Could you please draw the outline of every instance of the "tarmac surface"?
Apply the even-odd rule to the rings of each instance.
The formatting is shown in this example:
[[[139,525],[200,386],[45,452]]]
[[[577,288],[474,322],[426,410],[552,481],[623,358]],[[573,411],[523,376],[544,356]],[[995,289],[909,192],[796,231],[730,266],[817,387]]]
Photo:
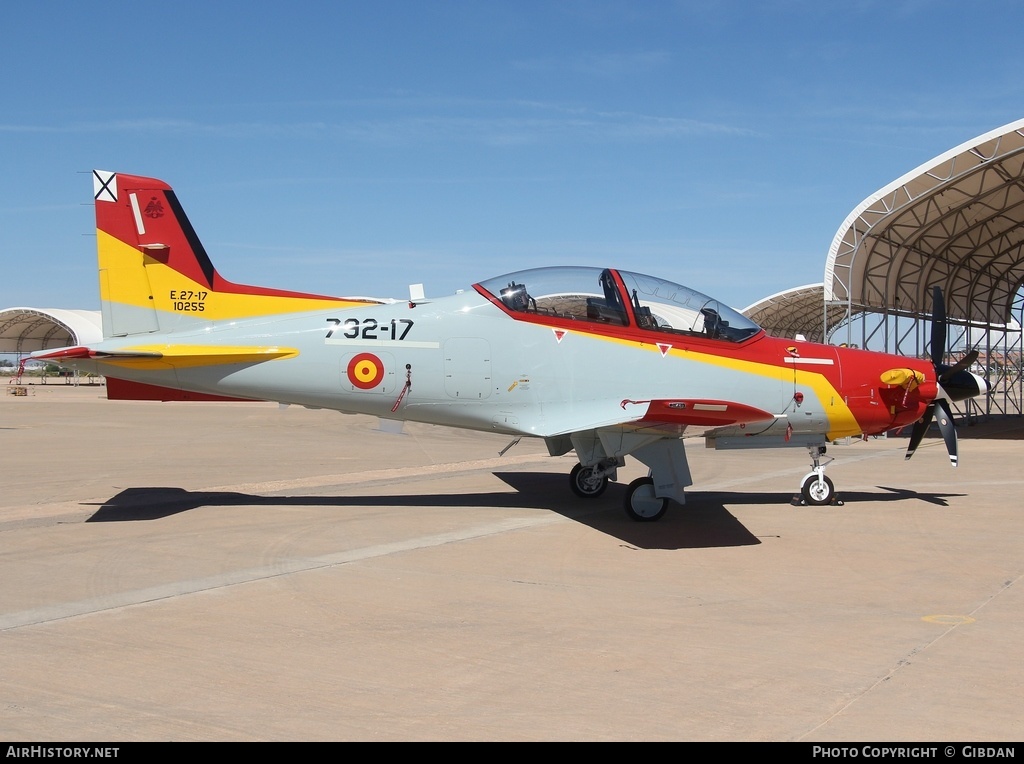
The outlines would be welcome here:
[[[1008,421],[960,429],[960,466],[953,470],[936,432],[905,462],[905,437],[831,446],[828,473],[845,504],[820,508],[789,503],[810,463],[803,449],[721,452],[687,445],[695,486],[659,523],[634,523],[621,509],[626,484],[645,470],[633,459],[600,499],[578,499],[568,489],[573,456],[548,458],[542,442],[524,440],[501,456],[507,437],[416,425],[389,435],[372,418],[261,403],[159,403],[106,401],[103,387],[48,385],[0,397],[3,479],[0,519],[0,739],[11,741],[598,741],[1011,742],[1024,739],[1023,442]]]

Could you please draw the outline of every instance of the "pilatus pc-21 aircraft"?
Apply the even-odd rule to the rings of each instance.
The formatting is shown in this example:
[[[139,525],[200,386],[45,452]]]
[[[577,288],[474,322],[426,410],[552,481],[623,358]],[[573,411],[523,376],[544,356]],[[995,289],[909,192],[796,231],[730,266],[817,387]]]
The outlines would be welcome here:
[[[940,363],[945,341],[945,318],[938,292],[930,361],[775,338],[725,304],[671,281],[616,268],[550,267],[515,272],[481,281],[454,295],[430,300],[417,293],[399,301],[331,297],[234,284],[218,274],[170,186],[157,179],[97,171],[94,175],[103,342],[35,353],[32,358],[107,376],[109,398],[169,400],[250,399],[284,403],[543,439],[552,457],[574,451],[578,459],[568,483],[578,497],[599,497],[630,455],[648,467],[650,475],[631,482],[624,501],[628,515],[639,522],[660,519],[671,500],[684,503],[684,488],[692,484],[683,440],[698,437],[715,449],[797,446],[808,449],[813,467],[800,486],[806,504],[823,505],[835,501],[834,485],[824,473],[826,442],[845,437],[877,434],[914,423],[907,459],[914,453],[935,414],[955,467],[958,454],[950,404],[986,392],[986,382],[968,371],[976,352],[950,368]]]

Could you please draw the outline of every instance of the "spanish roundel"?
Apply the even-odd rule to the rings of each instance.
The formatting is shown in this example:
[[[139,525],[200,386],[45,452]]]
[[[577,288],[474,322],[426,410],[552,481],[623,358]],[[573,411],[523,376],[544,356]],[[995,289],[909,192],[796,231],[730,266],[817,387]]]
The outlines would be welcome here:
[[[385,371],[383,363],[376,355],[369,353],[359,353],[352,357],[347,366],[347,376],[350,382],[359,389],[368,390],[374,388],[383,381]]]

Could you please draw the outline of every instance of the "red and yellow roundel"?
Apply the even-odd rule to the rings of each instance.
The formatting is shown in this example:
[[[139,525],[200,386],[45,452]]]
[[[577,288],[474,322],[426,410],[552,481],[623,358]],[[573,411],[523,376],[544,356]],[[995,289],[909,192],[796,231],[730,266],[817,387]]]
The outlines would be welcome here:
[[[347,375],[350,382],[358,388],[365,390],[372,389],[382,382],[385,371],[383,363],[376,355],[369,353],[361,353],[354,356],[349,362],[347,368]]]

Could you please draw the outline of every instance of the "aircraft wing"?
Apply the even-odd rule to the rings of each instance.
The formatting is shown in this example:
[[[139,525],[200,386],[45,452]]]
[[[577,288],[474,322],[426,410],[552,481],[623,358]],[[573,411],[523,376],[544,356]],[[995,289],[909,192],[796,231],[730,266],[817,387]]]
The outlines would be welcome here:
[[[769,426],[778,419],[771,412],[733,401],[710,399],[673,398],[641,400],[623,399],[613,411],[608,404],[595,403],[584,410],[578,410],[558,423],[557,431],[548,436],[568,435],[576,432],[601,429],[613,429],[663,433],[663,437],[695,437],[720,428],[753,425]]]
[[[664,399],[660,400],[640,401],[624,400],[621,405],[625,410],[629,405],[648,404],[646,412],[638,421],[643,424],[708,428],[773,421],[775,417],[771,413],[745,404],[721,400],[697,399]]]
[[[682,438],[706,435],[711,431],[743,433],[747,425],[753,425],[751,434],[760,434],[774,426],[780,419],[764,410],[745,404],[725,400],[672,398],[643,400],[623,399],[618,405],[593,402],[589,413],[606,417],[602,421],[593,415],[587,419],[574,411],[575,427],[545,439],[550,455],[557,456],[575,450],[580,462],[570,475],[574,493],[583,497],[598,495],[623,462],[625,456],[630,455],[648,466],[657,479],[645,478],[632,482],[627,495],[631,497],[645,484],[650,494],[639,510],[633,508],[637,518],[652,519],[659,517],[669,498],[684,502],[683,488],[692,484]],[[612,407],[618,411],[616,419],[611,419]]]
[[[621,406],[625,411],[647,405],[641,416],[624,425],[628,428],[646,432],[657,431],[663,432],[667,437],[691,437],[702,436],[713,430],[730,427],[744,427],[751,425],[768,427],[778,419],[770,412],[738,402],[712,399],[658,399],[646,401],[627,400],[622,401]]]

